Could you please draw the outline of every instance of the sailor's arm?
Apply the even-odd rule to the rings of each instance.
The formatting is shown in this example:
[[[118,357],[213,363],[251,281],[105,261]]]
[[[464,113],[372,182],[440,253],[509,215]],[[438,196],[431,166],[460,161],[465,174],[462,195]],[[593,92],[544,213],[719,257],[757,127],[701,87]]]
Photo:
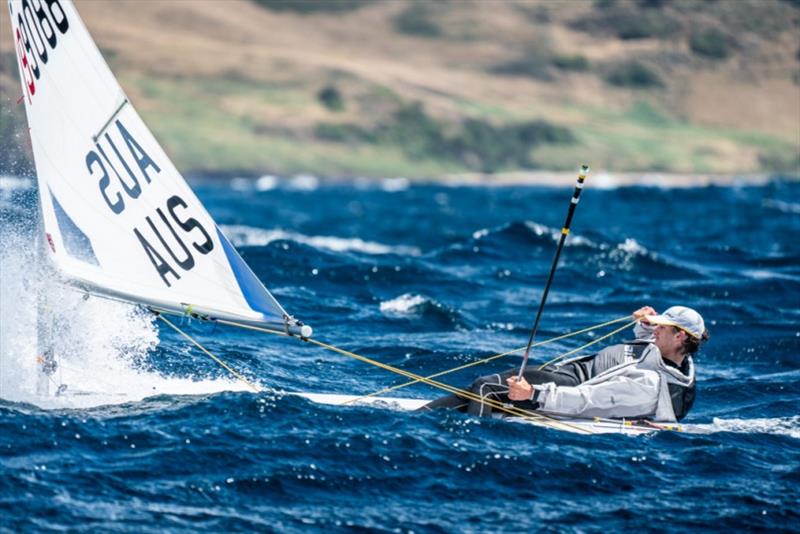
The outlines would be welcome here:
[[[536,386],[530,398],[539,405],[538,409],[549,412],[567,415],[582,416],[631,417],[655,413],[659,395],[659,374],[648,370],[639,370],[633,375],[619,375],[599,384],[583,384],[573,387],[561,386],[551,383]]]

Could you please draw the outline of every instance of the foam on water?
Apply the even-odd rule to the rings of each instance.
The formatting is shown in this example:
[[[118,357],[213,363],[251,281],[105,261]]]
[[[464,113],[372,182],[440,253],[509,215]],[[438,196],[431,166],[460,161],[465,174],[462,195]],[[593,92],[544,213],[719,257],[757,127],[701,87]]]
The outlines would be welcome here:
[[[381,187],[384,191],[389,192],[398,192],[407,190],[411,184],[410,180],[406,178],[398,177],[400,178],[388,178],[381,180]]]
[[[732,419],[713,418],[712,424],[697,424],[691,425],[692,428],[704,430],[711,432],[728,432],[754,434],[771,434],[788,436],[796,439],[800,439],[800,416],[791,416],[793,417],[769,418],[740,419],[736,418]]]
[[[317,189],[320,183],[319,178],[312,175],[302,174],[294,176],[287,181],[286,188],[301,191],[313,191]]]
[[[262,192],[271,190],[277,187],[279,183],[279,179],[275,176],[271,175],[263,175],[256,180],[254,185],[256,190]]]
[[[787,202],[782,200],[774,199],[764,199],[761,204],[766,208],[774,209],[784,213],[796,214],[800,214],[800,203]]]
[[[525,221],[521,223],[537,237],[548,236],[554,243],[559,241],[561,234],[561,230],[532,221]],[[472,238],[476,240],[481,240],[501,233],[510,230],[516,223],[505,223],[493,228],[482,228],[472,233]],[[583,236],[571,233],[569,239],[565,241],[565,246],[576,247],[581,247],[585,246],[590,248],[605,249],[607,245],[596,243],[589,239]]]
[[[560,238],[561,234],[561,229],[552,228],[532,221],[526,221],[525,225],[530,229],[538,236],[549,235],[552,240],[557,242]],[[587,238],[578,234],[570,233],[569,239],[565,240],[565,246],[579,247],[586,246],[592,248],[603,248],[602,244],[598,244]]]
[[[417,309],[430,301],[425,297],[415,294],[405,294],[385,302],[381,302],[380,307],[381,312],[387,315],[407,315],[414,314]]]
[[[309,236],[280,229],[264,229],[241,225],[222,225],[222,230],[235,246],[246,246],[261,247],[277,240],[289,240],[308,245],[315,248],[331,250],[337,252],[356,252],[374,255],[394,254],[405,256],[419,256],[421,253],[420,248],[402,245],[389,245],[363,240],[359,238],[344,238],[332,236]]]
[[[46,267],[38,268],[36,248],[31,246],[31,236],[18,230],[6,229],[2,236],[3,247],[0,253],[0,364],[0,398],[8,401],[34,404],[44,408],[80,408],[142,400],[150,396],[164,394],[204,394],[243,389],[243,384],[226,379],[196,381],[188,377],[169,377],[143,368],[143,361],[159,342],[157,326],[153,315],[135,306],[96,297],[85,298],[84,294],[63,284]],[[58,366],[49,388],[51,395],[41,396],[36,392],[37,362],[37,299],[42,299],[43,308],[52,314],[52,320],[47,322],[54,345]],[[54,395],[55,390],[62,384],[68,386],[63,395]]]

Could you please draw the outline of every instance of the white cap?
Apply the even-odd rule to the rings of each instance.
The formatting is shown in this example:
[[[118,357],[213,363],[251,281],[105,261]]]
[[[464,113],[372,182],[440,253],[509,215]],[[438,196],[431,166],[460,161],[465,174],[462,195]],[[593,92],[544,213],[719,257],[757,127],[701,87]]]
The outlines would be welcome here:
[[[696,311],[690,308],[681,306],[674,306],[669,308],[663,314],[646,316],[642,319],[651,324],[673,326],[683,330],[695,338],[702,339],[703,334],[706,330],[702,316]]]

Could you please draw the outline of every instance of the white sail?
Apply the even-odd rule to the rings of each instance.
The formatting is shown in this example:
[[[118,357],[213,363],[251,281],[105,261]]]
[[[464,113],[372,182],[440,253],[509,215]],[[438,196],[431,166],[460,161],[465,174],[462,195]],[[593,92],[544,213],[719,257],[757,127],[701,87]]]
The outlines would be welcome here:
[[[12,28],[35,162],[45,235],[52,260],[65,279],[88,290],[165,310],[187,312],[246,323],[280,326],[307,337],[311,330],[290,318],[232,247],[132,106],[99,51],[70,0],[8,0]]]

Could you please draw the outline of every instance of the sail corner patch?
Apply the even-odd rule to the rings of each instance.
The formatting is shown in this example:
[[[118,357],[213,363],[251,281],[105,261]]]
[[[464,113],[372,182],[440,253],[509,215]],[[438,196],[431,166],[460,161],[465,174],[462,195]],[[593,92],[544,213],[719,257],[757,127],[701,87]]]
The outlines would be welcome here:
[[[264,314],[271,317],[282,317],[284,312],[234,248],[217,226],[216,228],[218,237],[238,284],[247,303],[253,310]]]
[[[61,234],[64,247],[67,254],[75,258],[94,265],[99,265],[93,248],[90,240],[86,234],[79,228],[66,212],[53,194],[52,190],[49,190],[58,226]]]

